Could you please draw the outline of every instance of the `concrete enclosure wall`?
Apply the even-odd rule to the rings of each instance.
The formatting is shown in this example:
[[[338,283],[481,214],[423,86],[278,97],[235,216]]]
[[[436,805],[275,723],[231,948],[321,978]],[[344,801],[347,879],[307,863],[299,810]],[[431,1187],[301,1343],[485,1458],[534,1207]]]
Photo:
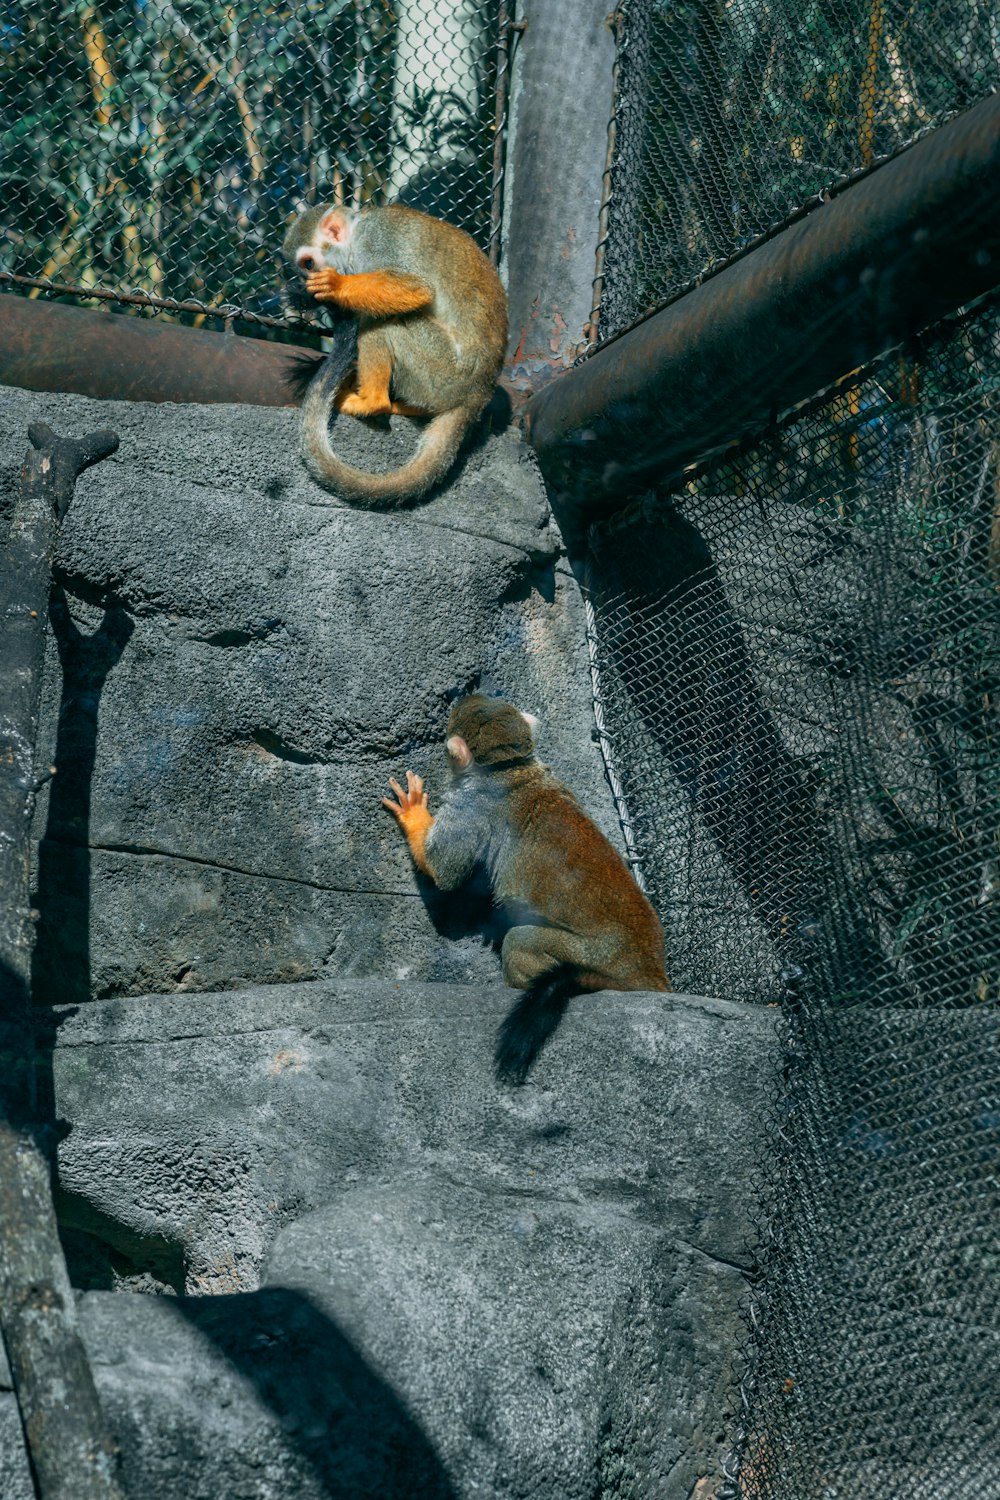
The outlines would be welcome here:
[[[416,882],[403,839],[380,803],[388,778],[410,767],[427,776],[432,798],[445,778],[444,731],[451,698],[475,687],[504,694],[541,717],[540,749],[613,837],[617,826],[593,737],[581,608],[530,452],[512,435],[492,436],[470,453],[445,493],[413,511],[372,515],[340,505],[307,478],[298,460],[296,411],[139,405],[7,391],[0,398],[2,490],[11,495],[33,414],[68,432],[111,424],[123,438],[118,455],[83,477],[64,525],[58,558],[41,755],[60,769],[39,803],[37,999],[54,1002],[182,989],[202,990],[347,973],[462,981],[496,976],[484,901],[439,900]],[[388,467],[412,440],[405,420],[385,434],[342,420],[336,440],[351,462]]]

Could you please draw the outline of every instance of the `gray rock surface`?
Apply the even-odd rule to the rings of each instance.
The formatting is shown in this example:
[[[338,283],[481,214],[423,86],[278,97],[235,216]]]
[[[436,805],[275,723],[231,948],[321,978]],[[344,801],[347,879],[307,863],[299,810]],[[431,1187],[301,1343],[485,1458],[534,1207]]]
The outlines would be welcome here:
[[[66,1002],[38,1012],[40,1096],[59,1122],[57,1205],[89,1354],[121,1450],[129,1500],[311,1500],[316,1497],[686,1500],[717,1474],[738,1351],[751,1188],[777,1056],[769,1012],[675,995],[600,995],[574,1001],[524,1089],[498,1089],[491,1068],[493,1034],[513,995],[502,990],[486,893],[440,897],[417,881],[397,826],[379,805],[387,777],[411,767],[442,787],[444,727],[452,697],[478,685],[541,714],[541,751],[616,842],[618,829],[593,733],[582,609],[530,455],[512,434],[484,438],[443,493],[414,510],[383,517],[337,505],[300,469],[293,411],[141,406],[0,390],[0,539],[32,417],[70,434],[109,424],[122,435],[118,455],[83,476],[60,539],[40,753],[58,768],[38,804],[36,999]],[[413,440],[405,422],[381,433],[342,421],[337,446],[356,464],[389,465]],[[0,1495],[30,1500],[13,1403],[0,1369]]]
[[[14,1393],[11,1374],[3,1343],[0,1338],[0,1495],[5,1500],[35,1500],[35,1491],[23,1442],[21,1422]]]
[[[123,439],[118,455],[83,476],[62,532],[45,698],[43,752],[59,769],[39,808],[37,997],[51,1002],[175,990],[202,990],[347,973],[465,981],[494,977],[497,961],[484,940],[482,912],[418,889],[403,841],[380,801],[387,777],[411,766],[440,788],[444,776],[443,733],[451,697],[479,684],[542,716],[541,750],[615,838],[616,822],[591,731],[582,613],[529,451],[511,434],[485,437],[444,492],[414,510],[379,516],[340,505],[308,479],[296,457],[296,411],[144,405],[0,390],[0,494],[11,497],[33,416],[69,433],[111,424]],[[387,433],[342,420],[336,438],[347,458],[370,467],[397,461],[412,439],[411,425],[399,418]]]
[[[410,1494],[520,1497],[687,1496],[700,1476],[716,1473],[742,1326],[739,1313],[751,1209],[750,1175],[759,1147],[775,1059],[772,1011],[682,996],[605,994],[575,1000],[524,1089],[499,1089],[490,1075],[491,1036],[514,993],[501,988],[339,979],[241,992],[101,1002],[39,1016],[40,1067],[54,1082],[55,1113],[73,1122],[58,1151],[62,1215],[76,1284],[119,1289],[84,1293],[81,1316],[104,1399],[122,1443],[131,1495],[271,1497]],[[159,1287],[216,1296],[137,1297],[126,1289]]]

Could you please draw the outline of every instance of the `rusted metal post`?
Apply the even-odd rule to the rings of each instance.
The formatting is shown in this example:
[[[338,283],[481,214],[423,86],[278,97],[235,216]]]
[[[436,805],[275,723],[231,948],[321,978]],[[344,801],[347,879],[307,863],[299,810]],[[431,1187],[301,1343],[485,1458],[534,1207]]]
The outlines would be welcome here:
[[[821,391],[960,306],[1000,284],[1000,217],[996,210],[996,185],[1000,175],[1000,97],[993,96],[957,117],[664,309],[600,348],[589,360],[536,393],[526,406],[526,427],[575,549],[590,522],[618,508],[631,493],[677,481],[685,469],[766,428],[776,415]]]
[[[29,910],[30,820],[37,786],[34,759],[52,562],[59,526],[71,500],[78,473],[116,450],[119,438],[107,429],[91,433],[79,441],[59,438],[44,424],[33,424],[0,572],[0,911],[0,1301],[0,1320],[39,1500],[120,1500],[113,1442],[106,1436],[93,1378],[76,1324],[75,1305],[56,1225],[48,1164],[39,1144],[35,1102],[30,997],[31,919]]]
[[[510,88],[511,58],[515,38],[527,28],[527,21],[512,21],[508,0],[500,0],[498,18],[497,64],[492,169],[490,233],[488,254],[494,267],[500,266],[507,115],[507,107]]]

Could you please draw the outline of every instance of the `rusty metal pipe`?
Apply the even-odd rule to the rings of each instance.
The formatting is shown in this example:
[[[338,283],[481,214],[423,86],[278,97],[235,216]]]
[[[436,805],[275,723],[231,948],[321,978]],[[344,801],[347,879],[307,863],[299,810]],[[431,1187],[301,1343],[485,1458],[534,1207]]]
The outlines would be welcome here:
[[[182,326],[25,299],[16,295],[0,295],[0,382],[34,390],[67,391],[104,399],[188,403],[243,403],[270,406],[298,404],[286,378],[297,357],[322,358],[315,350]]]
[[[676,481],[684,469],[767,427],[777,414],[819,392],[951,311],[1000,284],[1000,215],[997,211],[997,184],[1000,180],[1000,98],[994,96],[973,107],[672,304],[600,349],[590,359],[534,394],[526,406],[525,425],[574,550],[588,525],[643,489]]]

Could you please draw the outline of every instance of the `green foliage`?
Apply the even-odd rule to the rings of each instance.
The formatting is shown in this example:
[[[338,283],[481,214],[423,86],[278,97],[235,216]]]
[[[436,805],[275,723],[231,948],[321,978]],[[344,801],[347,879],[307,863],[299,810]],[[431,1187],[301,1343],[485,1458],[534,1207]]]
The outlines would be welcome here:
[[[893,358],[787,435],[811,469],[810,490],[798,500],[831,527],[831,554],[841,559],[842,617],[836,627],[850,643],[840,654],[847,665],[845,735],[856,744],[857,785],[846,801],[855,800],[852,830],[872,879],[864,897],[879,926],[884,951],[918,991],[931,980],[953,1005],[995,997],[1000,977],[995,968],[1000,915],[1000,756],[997,751],[1000,684],[1000,446],[997,421],[1000,386],[996,362],[1000,316],[995,299],[924,339],[904,366]]]

